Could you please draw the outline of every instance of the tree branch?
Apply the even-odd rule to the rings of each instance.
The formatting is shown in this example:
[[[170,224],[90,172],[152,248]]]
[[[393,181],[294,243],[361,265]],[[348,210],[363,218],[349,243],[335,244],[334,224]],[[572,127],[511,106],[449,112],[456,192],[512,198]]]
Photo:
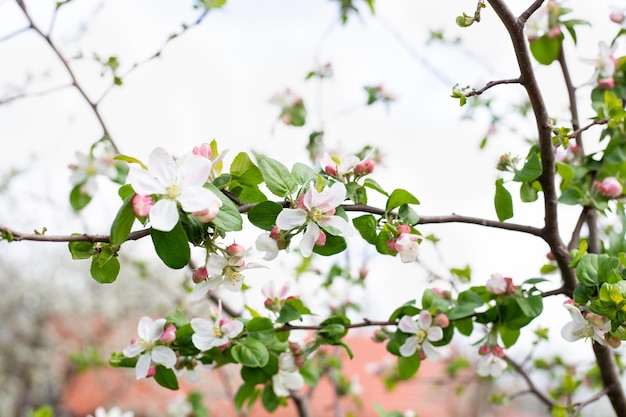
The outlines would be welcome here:
[[[520,78],[513,79],[508,79],[493,81],[488,82],[484,87],[478,90],[474,89],[464,95],[467,97],[477,96],[480,95],[489,89],[495,86],[505,84],[520,84],[521,82]]]
[[[539,390],[530,377],[530,376],[522,366],[507,356],[504,357],[507,361],[514,369],[525,381],[527,383],[530,393],[534,395],[544,404],[549,408],[557,405],[553,400]]]

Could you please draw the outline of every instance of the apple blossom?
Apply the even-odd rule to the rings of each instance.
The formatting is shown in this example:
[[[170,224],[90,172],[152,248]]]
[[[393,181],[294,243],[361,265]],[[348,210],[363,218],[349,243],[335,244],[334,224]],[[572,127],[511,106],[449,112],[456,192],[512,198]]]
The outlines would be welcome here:
[[[499,351],[492,349],[498,346],[494,346],[485,353],[480,353],[481,355],[476,364],[477,374],[484,377],[490,376],[496,378],[500,376],[508,366],[506,361],[503,359],[502,355],[498,354]]]
[[[211,213],[216,212],[222,205],[221,200],[211,191],[203,186],[210,174],[212,167],[211,161],[205,158],[192,155],[182,159],[177,163],[163,148],[155,148],[149,157],[148,171],[134,165],[130,166],[128,180],[137,194],[144,195],[151,195],[157,199],[149,213],[149,220],[154,229],[167,232],[173,229],[179,220],[178,203],[185,212],[192,213],[201,212],[208,209]]]
[[[97,183],[96,179],[98,175],[103,175],[111,179],[115,179],[118,175],[113,153],[107,152],[99,157],[95,157],[91,154],[87,155],[81,152],[76,152],[75,155],[77,160],[77,164],[72,164],[68,167],[72,170],[70,177],[70,182],[75,186],[82,184],[81,188],[82,194],[93,195],[97,192]]]
[[[496,295],[501,295],[510,293],[515,292],[516,286],[512,283],[512,279],[508,277],[504,277],[498,273],[493,273],[489,278],[486,283],[486,290]]]
[[[419,236],[414,234],[406,233],[401,233],[395,241],[394,246],[395,251],[400,255],[401,260],[405,263],[409,263],[414,262],[417,258],[419,254],[419,246],[418,242]]]
[[[145,316],[140,319],[138,324],[137,331],[139,338],[132,340],[130,345],[123,350],[124,357],[133,358],[140,354],[135,367],[135,371],[136,379],[141,379],[147,377],[152,363],[160,364],[168,368],[172,368],[176,363],[176,355],[170,347],[164,346],[160,340],[164,333],[164,329],[166,321],[163,317],[154,321],[149,317]]]
[[[276,224],[281,230],[288,230],[305,227],[305,230],[300,245],[301,254],[305,257],[309,257],[312,253],[313,248],[320,235],[321,227],[333,234],[336,233],[332,229],[337,230],[345,236],[351,236],[353,231],[348,222],[340,216],[335,215],[336,208],[346,199],[346,189],[344,183],[336,183],[320,192],[316,190],[312,182],[308,189],[299,201],[297,207],[292,209],[288,208],[282,210],[277,217]]]
[[[617,197],[622,196],[623,188],[620,182],[617,178],[613,177],[605,177],[601,182],[597,180],[594,184],[594,188],[603,195],[609,197]]]
[[[244,276],[241,272],[247,269],[265,267],[254,262],[246,263],[244,257],[249,252],[237,244],[231,244],[226,250],[224,254],[214,252],[210,254],[206,266],[207,278],[197,284],[192,293],[198,298],[210,291],[217,288],[222,285],[227,289],[233,292],[240,292],[243,282]],[[194,275],[194,282],[200,279],[200,275]]]
[[[255,245],[256,249],[266,253],[263,257],[264,260],[273,260],[278,256],[279,252],[279,248],[277,240],[273,239],[271,234],[263,233],[256,238]]]
[[[279,397],[287,397],[290,395],[290,391],[296,391],[300,389],[304,386],[304,378],[300,373],[295,361],[293,354],[290,352],[282,352],[279,357],[279,369],[278,373],[272,376],[272,382],[274,393]]]
[[[93,416],[90,414],[86,417],[134,417],[134,412],[128,411],[123,412],[119,407],[113,407],[107,411],[104,407],[97,407]]]
[[[572,321],[565,324],[561,331],[562,337],[567,341],[572,342],[582,338],[586,339],[590,337],[596,342],[602,345],[606,345],[605,335],[611,330],[611,322],[605,317],[589,312],[584,313],[576,306],[570,302],[565,302],[564,306],[570,314]]]
[[[596,58],[580,58],[583,62],[595,65],[595,70],[589,82],[590,83],[594,83],[599,80],[603,79],[606,84],[607,80],[613,78],[617,65],[617,59],[613,56],[614,50],[607,45],[606,43],[601,41],[599,44],[599,51]]]
[[[194,333],[192,336],[192,342],[196,348],[202,351],[206,351],[215,347],[221,349],[228,347],[230,340],[239,335],[244,330],[244,324],[239,321],[222,317],[222,305],[220,299],[218,310],[213,320],[208,320],[200,318],[195,318],[191,319],[190,323]]]
[[[433,319],[432,315],[426,310],[422,310],[419,314],[417,323],[411,316],[403,316],[398,323],[398,328],[405,333],[412,334],[406,340],[399,350],[401,355],[406,357],[411,356],[415,353],[418,348],[431,360],[436,361],[440,355],[430,342],[436,342],[443,339],[443,331],[440,326],[432,325]]]

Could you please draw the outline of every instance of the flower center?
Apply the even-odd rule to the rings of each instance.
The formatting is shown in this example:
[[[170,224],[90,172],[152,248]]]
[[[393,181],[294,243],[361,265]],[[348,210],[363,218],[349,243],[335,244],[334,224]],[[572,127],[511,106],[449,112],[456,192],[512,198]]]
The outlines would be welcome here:
[[[170,184],[166,189],[165,197],[172,200],[176,200],[179,195],[180,195],[182,190],[181,189],[177,184]]]
[[[318,207],[313,207],[315,208],[310,209],[308,213],[308,218],[312,221],[317,223],[324,217],[325,213],[322,209]]]
[[[220,328],[218,326],[214,325],[212,329],[215,337],[218,338],[222,338],[224,335]]]
[[[426,339],[427,333],[423,330],[419,330],[416,334],[416,338],[418,339],[419,343],[421,343]]]

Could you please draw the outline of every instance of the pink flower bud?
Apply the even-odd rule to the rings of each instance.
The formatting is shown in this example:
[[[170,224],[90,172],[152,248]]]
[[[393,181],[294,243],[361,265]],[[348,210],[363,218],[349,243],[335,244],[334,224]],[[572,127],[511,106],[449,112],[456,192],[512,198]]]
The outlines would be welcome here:
[[[144,217],[148,215],[151,209],[154,204],[150,195],[143,195],[135,194],[131,200],[131,204],[133,212],[136,217]]]
[[[440,313],[435,316],[433,320],[434,324],[443,328],[447,328],[449,326],[450,322],[448,317],[444,313]]]
[[[621,340],[616,338],[612,336],[610,336],[606,338],[606,340],[607,344],[612,347],[615,348],[619,347],[621,344]]]
[[[559,28],[558,26],[551,29],[550,30],[547,35],[549,39],[554,39],[558,37],[562,34],[560,27]]]
[[[516,291],[516,286],[513,284],[512,279],[513,278],[505,277],[505,281],[507,285],[506,290],[507,293],[512,293]]]
[[[298,198],[297,202],[296,203],[296,208],[299,208],[304,210],[308,210],[306,206],[305,206],[303,201],[304,199],[304,194],[301,194]]]
[[[360,177],[371,173],[374,171],[375,163],[371,160],[367,160],[357,164],[354,169],[355,175]]]
[[[421,361],[425,360],[427,359],[427,355],[426,354],[421,348],[419,351],[419,357]]]
[[[397,229],[399,233],[410,233],[411,231],[410,226],[409,226],[405,224],[402,224],[398,226]]]
[[[176,340],[176,328],[173,324],[169,323],[165,328],[160,338],[160,342],[166,344],[170,343]]]
[[[230,343],[231,342],[227,342],[224,344],[216,347],[218,350],[223,352],[225,350],[229,347]]]
[[[334,166],[329,165],[324,168],[324,172],[328,175],[333,177],[337,176],[337,170],[335,166]]]
[[[245,256],[246,253],[246,249],[242,246],[238,244],[234,243],[227,247],[227,252],[229,256],[234,257],[241,257]]]
[[[210,160],[212,160],[212,151],[209,143],[204,143],[200,146],[194,146],[192,153],[195,155],[201,156],[206,158]]]
[[[598,86],[606,91],[615,87],[615,82],[613,77],[609,77],[605,78],[602,78],[598,80]]]
[[[207,279],[209,275],[208,270],[204,267],[198,269],[193,272],[192,277],[193,282],[197,284]]]
[[[153,377],[156,373],[156,367],[151,365],[146,376],[148,378]]]
[[[391,253],[393,254],[397,253],[396,246],[395,248],[396,241],[395,239],[391,239],[386,242],[387,246]]]
[[[319,235],[315,243],[316,246],[324,246],[326,243],[327,238],[325,233],[322,231],[320,231]]]
[[[609,18],[610,18],[611,21],[618,24],[622,24],[624,20],[624,13],[623,13],[619,11],[615,11],[611,13]]]
[[[496,345],[491,347],[491,352],[496,356],[502,358],[504,357],[504,349],[501,347]]]
[[[606,177],[602,182],[596,181],[594,184],[594,188],[599,191],[603,195],[609,197],[617,197],[621,196],[623,189],[621,184],[617,178],[613,177]]]
[[[192,213],[193,216],[201,222],[204,223],[208,223],[216,219],[218,213],[218,209],[217,209],[213,207],[209,208],[206,208],[206,209],[195,212]]]
[[[491,352],[491,346],[487,345],[484,345],[480,346],[478,351],[479,355],[483,356]]]

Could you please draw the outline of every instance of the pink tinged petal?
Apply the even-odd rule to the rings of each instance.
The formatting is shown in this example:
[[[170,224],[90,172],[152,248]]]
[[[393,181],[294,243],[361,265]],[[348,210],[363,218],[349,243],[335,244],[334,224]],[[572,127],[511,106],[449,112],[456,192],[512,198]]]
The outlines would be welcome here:
[[[330,187],[323,191],[320,195],[317,207],[321,206],[327,209],[333,209],[340,205],[346,198],[346,194],[347,192],[344,183],[335,183]]]
[[[426,310],[421,310],[418,318],[418,322],[417,324],[419,328],[419,329],[426,330],[430,328],[432,324],[432,315]]]
[[[170,185],[174,181],[176,180],[178,169],[174,160],[163,148],[156,147],[149,156],[148,165],[149,172],[162,184],[166,186]]]
[[[304,232],[299,246],[302,256],[307,257],[311,256],[314,245],[319,236],[320,230],[319,226],[316,223],[309,221],[306,228],[305,232]]]
[[[150,328],[150,332],[148,340],[151,342],[155,342],[155,341],[159,340],[163,333],[166,321],[164,318],[160,318],[153,322],[151,327]]]
[[[339,216],[331,216],[320,221],[320,225],[324,227],[329,226],[340,231],[343,236],[349,237],[353,235],[354,231],[350,225],[346,220]]]
[[[239,335],[243,331],[244,327],[243,323],[239,321],[235,320],[230,320],[221,326],[221,330],[225,336],[231,339]]]
[[[137,333],[140,339],[147,341],[151,341],[150,336],[151,336],[151,332],[154,322],[151,318],[147,316],[143,316],[138,323],[137,329]]]
[[[180,184],[186,187],[190,187],[197,186],[202,187],[207,182],[212,170],[212,162],[206,158],[195,156],[191,156],[182,163],[178,169],[178,177]]]
[[[195,333],[203,336],[207,334],[213,334],[213,322],[205,319],[197,318],[191,318],[190,324]]]
[[[184,211],[191,213],[201,211],[207,209],[218,210],[222,205],[221,201],[213,192],[206,188],[202,187],[186,187],[182,189],[181,193],[177,198],[181,205]]]
[[[147,353],[140,356],[137,361],[135,368],[135,375],[137,380],[144,378],[148,375],[149,370],[151,363],[151,355]]]
[[[159,194],[160,195],[165,194],[166,190],[165,186],[157,180],[147,171],[135,166],[130,166],[129,168],[128,181],[131,185],[136,193],[143,195]]]
[[[166,232],[171,231],[179,221],[179,215],[176,203],[174,201],[166,199],[158,200],[151,209],[149,215],[151,225],[154,229]]]
[[[442,340],[444,335],[443,336],[443,331],[441,327],[437,326],[432,326],[434,327],[430,327],[427,331],[427,337],[426,335],[427,340],[435,342]]]
[[[405,357],[409,357],[413,355],[416,351],[419,344],[418,341],[417,337],[413,336],[407,338],[405,342],[399,349],[400,354]]]
[[[275,286],[274,281],[270,281],[266,282],[261,289],[261,291],[262,295],[268,299],[272,299],[272,300],[276,298]]]
[[[400,320],[398,324],[398,328],[405,333],[414,334],[418,333],[419,329],[415,321],[409,316],[404,315]]]
[[[289,230],[303,225],[306,221],[307,214],[305,210],[301,209],[283,209],[278,215],[276,219],[276,225],[282,230]]]
[[[285,298],[289,290],[290,286],[289,282],[286,282],[280,289],[278,297],[281,299]]]
[[[262,234],[257,237],[255,243],[256,249],[263,252],[266,252],[262,259],[266,260],[273,260],[278,256],[279,252],[277,241],[273,239],[267,234]]]
[[[311,182],[309,187],[305,193],[302,200],[303,205],[309,210],[313,208],[318,206],[319,194],[315,187],[314,183]]]
[[[152,351],[152,359],[155,363],[159,363],[167,368],[172,368],[176,364],[177,360],[176,355],[172,349],[166,346],[155,346]]]
[[[425,340],[422,344],[422,349],[428,359],[432,361],[436,361],[440,358],[440,354],[439,353],[432,344]]]
[[[136,356],[145,350],[141,347],[139,343],[132,343],[123,350],[123,353],[125,357],[131,358]]]

